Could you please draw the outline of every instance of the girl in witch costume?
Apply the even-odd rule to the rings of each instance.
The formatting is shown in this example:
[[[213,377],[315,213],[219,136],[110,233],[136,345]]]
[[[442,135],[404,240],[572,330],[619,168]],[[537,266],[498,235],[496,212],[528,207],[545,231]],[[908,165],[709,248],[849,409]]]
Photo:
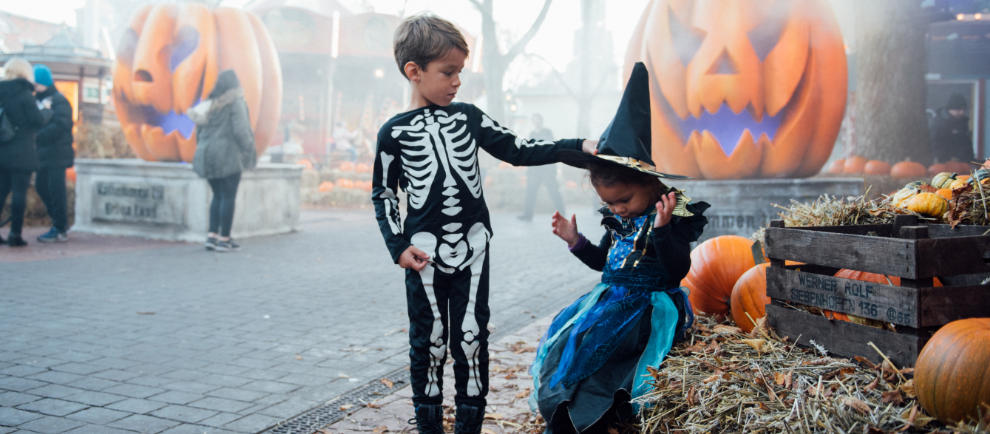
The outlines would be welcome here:
[[[605,204],[601,211],[606,232],[598,246],[590,242],[578,232],[575,216],[568,219],[557,213],[553,216],[553,232],[567,243],[571,252],[591,268],[602,272],[602,282],[556,315],[541,342],[531,372],[535,382],[530,404],[544,416],[549,433],[606,432],[608,428],[632,421],[634,414],[630,400],[649,391],[647,367],[658,368],[674,342],[680,340],[693,321],[692,309],[685,290],[678,284],[690,269],[690,243],[698,239],[708,220],[701,214],[710,206],[704,202],[691,203],[683,193],[662,183],[660,178],[684,178],[657,172],[650,158],[650,131],[648,75],[642,63],[636,63],[615,117],[601,138],[596,156],[574,154],[564,162],[589,169],[591,183]]]

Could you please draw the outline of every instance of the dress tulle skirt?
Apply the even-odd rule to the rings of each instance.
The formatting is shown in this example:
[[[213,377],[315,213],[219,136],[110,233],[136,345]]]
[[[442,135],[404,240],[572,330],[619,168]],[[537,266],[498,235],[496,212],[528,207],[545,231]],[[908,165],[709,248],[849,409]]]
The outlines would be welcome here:
[[[534,379],[534,392],[529,402],[534,411],[538,409],[547,421],[548,432],[561,431],[582,431],[592,426],[611,410],[631,413],[635,409],[627,403],[629,399],[641,396],[650,390],[648,366],[657,368],[672,346],[678,326],[679,312],[673,298],[683,298],[682,307],[687,300],[681,288],[662,291],[631,290],[619,285],[601,283],[562,311],[555,317],[542,340],[530,371]],[[555,429],[562,423],[569,428],[565,430]]]

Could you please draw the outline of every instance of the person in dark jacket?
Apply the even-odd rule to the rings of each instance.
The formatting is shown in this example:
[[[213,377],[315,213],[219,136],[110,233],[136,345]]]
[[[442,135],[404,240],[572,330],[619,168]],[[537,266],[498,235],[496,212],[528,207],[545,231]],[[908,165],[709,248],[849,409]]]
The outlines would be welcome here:
[[[242,171],[255,167],[257,155],[246,102],[234,70],[224,70],[219,75],[215,86],[206,99],[189,111],[189,116],[196,124],[197,147],[193,159],[193,169],[199,176],[207,179],[213,193],[210,209],[209,228],[206,244],[206,250],[225,251],[234,250],[239,247],[230,236],[235,206],[235,200]]]
[[[69,102],[55,87],[50,69],[43,64],[36,64],[33,69],[36,88],[36,97],[38,104],[52,110],[52,118],[37,132],[36,143],[39,165],[35,180],[36,189],[44,204],[52,223],[51,229],[37,238],[41,242],[64,242],[68,240],[67,234],[66,169],[72,167],[74,158],[72,127],[73,127],[72,108]]]
[[[46,121],[34,98],[33,72],[30,63],[22,58],[11,58],[4,66],[4,80],[0,81],[0,103],[4,110],[4,114],[16,128],[16,133],[10,141],[0,142],[0,207],[5,203],[8,193],[12,193],[10,227],[7,242],[11,247],[21,247],[27,244],[21,236],[26,204],[26,196],[32,172],[38,168],[38,160],[35,147],[35,139],[36,133]]]
[[[944,108],[940,110],[935,120],[932,144],[932,153],[936,162],[943,163],[955,160],[963,162],[971,162],[974,158],[971,132],[967,112],[968,105],[966,99],[961,94],[955,93],[950,96]]]

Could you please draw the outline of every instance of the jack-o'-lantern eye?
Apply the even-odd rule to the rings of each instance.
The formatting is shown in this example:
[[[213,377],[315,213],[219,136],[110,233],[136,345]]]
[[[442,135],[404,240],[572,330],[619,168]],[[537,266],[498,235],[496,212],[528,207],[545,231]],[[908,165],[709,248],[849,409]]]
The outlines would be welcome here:
[[[199,32],[193,26],[183,26],[177,31],[171,47],[171,52],[169,64],[170,70],[174,71],[176,67],[192,53],[196,50],[199,44]]]
[[[682,65],[686,67],[694,57],[701,45],[706,34],[704,31],[694,28],[687,23],[683,23],[671,7],[668,11],[669,29],[671,33],[671,40],[674,46],[675,51],[681,61]]]
[[[786,16],[780,15],[767,16],[764,21],[748,32],[747,35],[754,50],[758,58],[762,62],[779,41],[784,28],[787,22]]]
[[[132,64],[138,40],[138,34],[132,29],[128,28],[125,31],[120,40],[115,53],[118,61],[128,65]]]

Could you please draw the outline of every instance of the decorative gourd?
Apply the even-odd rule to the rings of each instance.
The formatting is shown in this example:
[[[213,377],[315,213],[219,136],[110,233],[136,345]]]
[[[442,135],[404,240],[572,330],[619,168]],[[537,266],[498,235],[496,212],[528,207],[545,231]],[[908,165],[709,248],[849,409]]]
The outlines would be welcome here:
[[[849,174],[862,174],[865,169],[865,165],[867,161],[864,157],[854,155],[846,158],[844,166],[844,173]]]
[[[895,178],[919,178],[927,175],[927,168],[920,163],[908,160],[906,160],[894,164],[891,169],[891,176]]]
[[[932,186],[939,189],[944,188],[948,188],[955,179],[956,179],[957,173],[953,172],[949,172],[940,172],[933,176],[931,183]]]
[[[910,210],[926,216],[937,217],[941,216],[948,208],[948,204],[946,199],[936,194],[928,192],[922,192],[913,196],[906,202],[905,207]]]
[[[770,263],[761,263],[749,269],[737,280],[732,289],[729,306],[733,320],[745,333],[750,331],[755,327],[754,321],[765,316],[765,306],[772,301],[766,294],[766,270]]]
[[[953,190],[961,188],[969,184],[969,180],[970,176],[968,175],[958,175],[956,179],[950,184],[949,188]]]
[[[973,178],[974,178],[982,183],[984,183],[985,180],[990,179],[990,170],[984,168],[980,168],[973,172]]]
[[[948,424],[978,417],[982,405],[984,414],[987,410],[985,405],[990,404],[990,318],[971,318],[953,321],[940,328],[924,346],[917,359],[914,371],[914,384],[919,403],[932,416]]]
[[[918,188],[906,186],[894,193],[890,198],[890,202],[893,206],[898,207],[902,207],[906,200],[921,192]]]
[[[756,264],[751,249],[753,242],[747,238],[735,235],[724,235],[709,239],[697,245],[691,252],[691,268],[680,284],[690,289],[689,299],[696,312],[719,316],[729,313],[729,301],[733,286],[740,276]]]
[[[941,188],[936,191],[936,194],[946,199],[947,200],[951,200],[952,198],[952,189],[950,188]]]
[[[889,163],[879,160],[869,160],[864,166],[863,172],[868,175],[889,175],[891,171],[891,166]]]
[[[632,35],[626,57],[624,78],[628,76],[634,62],[645,61],[651,80],[652,152],[661,171],[709,179],[805,177],[819,173],[832,151],[846,106],[847,68],[843,38],[827,0],[795,2],[696,2],[673,0],[652,0],[647,6]]]
[[[115,110],[127,143],[141,159],[152,161],[191,161],[196,149],[195,125],[186,114],[188,110],[207,96],[213,89],[219,72],[230,68],[236,72],[246,100],[257,153],[261,154],[275,136],[281,108],[282,87],[281,70],[274,44],[261,21],[253,14],[237,9],[222,7],[211,10],[202,4],[183,3],[179,4],[155,4],[144,6],[133,17],[118,46],[113,73],[113,97]]]

